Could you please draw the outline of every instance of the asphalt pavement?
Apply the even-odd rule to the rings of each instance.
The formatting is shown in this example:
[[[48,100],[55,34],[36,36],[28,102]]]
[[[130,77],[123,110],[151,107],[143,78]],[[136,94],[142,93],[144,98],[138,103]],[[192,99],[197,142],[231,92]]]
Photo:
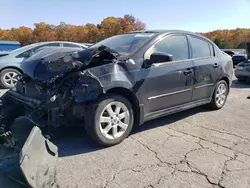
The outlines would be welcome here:
[[[54,142],[59,148],[59,160],[57,166],[57,182],[60,188],[127,188],[190,188],[223,188],[250,188],[250,100],[246,98],[250,95],[250,84],[242,84],[234,80],[227,102],[223,109],[216,111],[210,111],[204,108],[200,107],[148,122],[139,127],[135,127],[131,135],[119,145],[107,148],[103,148],[96,145],[87,135],[83,129],[70,128],[62,129],[62,136]],[[0,187],[9,187],[6,179],[0,177]]]

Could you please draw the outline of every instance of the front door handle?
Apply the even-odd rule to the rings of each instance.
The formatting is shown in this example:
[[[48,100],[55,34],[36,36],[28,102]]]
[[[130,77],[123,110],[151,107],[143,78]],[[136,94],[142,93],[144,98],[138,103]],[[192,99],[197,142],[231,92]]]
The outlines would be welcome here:
[[[218,64],[216,63],[214,63],[213,67],[216,68],[218,68]]]
[[[189,68],[184,71],[184,75],[188,75],[192,73],[194,71],[190,68]]]

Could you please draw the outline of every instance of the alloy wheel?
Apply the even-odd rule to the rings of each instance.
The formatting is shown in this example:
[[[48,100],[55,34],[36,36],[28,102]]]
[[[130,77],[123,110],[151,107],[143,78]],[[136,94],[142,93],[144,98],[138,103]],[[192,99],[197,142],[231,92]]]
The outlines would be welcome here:
[[[227,86],[223,83],[221,83],[218,87],[216,92],[215,99],[217,106],[220,107],[224,105],[227,95]]]
[[[129,112],[128,108],[122,103],[120,102],[111,102],[105,107],[100,116],[99,120],[99,124],[101,132],[105,138],[110,139],[116,139],[120,137],[124,134],[127,129],[129,125],[130,119],[131,118]]]

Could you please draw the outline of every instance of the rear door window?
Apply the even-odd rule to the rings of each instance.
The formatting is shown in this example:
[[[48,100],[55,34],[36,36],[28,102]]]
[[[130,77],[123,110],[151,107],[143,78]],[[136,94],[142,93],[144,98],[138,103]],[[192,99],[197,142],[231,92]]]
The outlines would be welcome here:
[[[190,41],[192,49],[192,58],[201,58],[214,56],[214,51],[213,46],[209,43],[205,41],[205,40],[190,36]]]

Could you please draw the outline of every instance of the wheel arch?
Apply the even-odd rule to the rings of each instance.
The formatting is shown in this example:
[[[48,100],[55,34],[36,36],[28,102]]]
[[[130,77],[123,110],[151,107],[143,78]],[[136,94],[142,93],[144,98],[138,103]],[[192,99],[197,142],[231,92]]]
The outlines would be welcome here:
[[[24,72],[19,68],[14,66],[7,66],[9,67],[5,67],[0,70],[1,73],[3,70],[10,69],[14,69],[22,73]]]
[[[230,81],[228,77],[224,76],[218,81],[224,80],[227,84],[228,88],[228,94],[230,91]]]
[[[142,114],[139,101],[136,95],[130,90],[126,88],[122,87],[113,87],[115,88],[111,88],[106,91],[107,94],[116,94],[126,98],[131,104],[133,109],[135,119],[134,120],[135,125],[137,125],[141,124],[141,116]]]
[[[227,83],[228,87],[228,94],[230,90],[230,80],[227,76],[223,76],[219,79],[218,79],[214,86],[213,91],[210,96],[211,97],[212,97],[214,93],[216,88],[216,84],[220,81],[223,80]]]

